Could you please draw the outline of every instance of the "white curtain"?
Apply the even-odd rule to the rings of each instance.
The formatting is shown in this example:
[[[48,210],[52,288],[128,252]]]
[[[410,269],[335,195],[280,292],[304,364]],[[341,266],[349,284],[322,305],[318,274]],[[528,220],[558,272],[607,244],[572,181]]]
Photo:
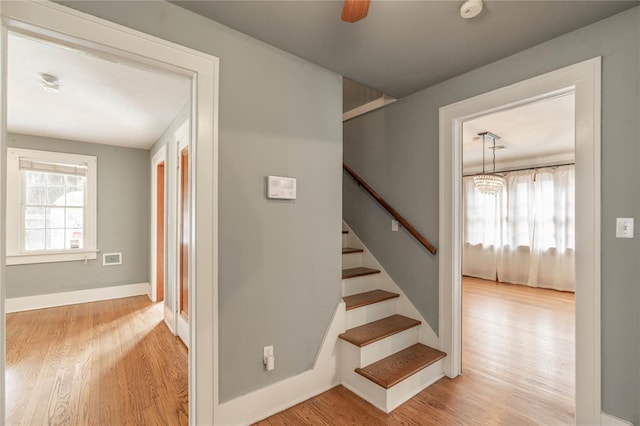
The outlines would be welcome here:
[[[463,274],[481,278],[567,291],[575,291],[575,172],[573,166],[558,167],[508,173],[505,177],[505,185],[501,193],[496,196],[481,193],[475,188],[472,177],[465,177],[463,192],[464,225]]]
[[[475,196],[476,189],[472,178],[463,178],[463,212],[463,229],[464,235],[463,254],[463,275],[473,276],[489,280],[496,280],[497,250],[500,244],[501,209],[502,193],[495,196]]]

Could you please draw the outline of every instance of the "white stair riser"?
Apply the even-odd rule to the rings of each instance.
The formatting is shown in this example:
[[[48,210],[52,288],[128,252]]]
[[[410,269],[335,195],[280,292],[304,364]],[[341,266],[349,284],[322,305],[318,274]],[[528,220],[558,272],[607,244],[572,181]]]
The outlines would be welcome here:
[[[342,359],[349,360],[349,364],[346,366],[348,370],[352,370],[356,368],[361,368],[393,354],[401,350],[418,343],[418,326],[412,328],[385,338],[365,346],[359,347],[345,341],[341,341],[341,352],[345,355]]]
[[[402,404],[444,376],[443,372],[443,361],[442,359],[402,381],[388,390],[378,385],[353,371],[343,371],[343,385],[384,412],[389,413]]]
[[[397,313],[397,298],[396,298],[385,301],[376,303],[362,307],[350,310],[346,312],[346,329],[354,328],[355,327],[384,318],[388,317]]]
[[[342,236],[342,247],[348,247],[348,241],[349,243],[348,234],[343,233]]]
[[[353,278],[342,279],[342,288],[343,296],[348,296],[365,292],[377,289],[377,285],[379,278],[380,274],[372,274]]]
[[[361,367],[360,356],[360,348],[357,347],[345,341],[341,341],[340,346],[340,372],[343,385],[358,395],[382,410],[386,403],[386,393],[376,384],[354,372],[355,368]]]
[[[361,363],[360,367],[363,367],[395,353],[419,342],[419,331],[417,326],[393,335],[381,340],[361,348]]]
[[[405,402],[443,377],[444,362],[442,359],[404,380],[387,390],[387,399],[385,412],[390,412]]]
[[[387,391],[376,384],[351,370],[342,372],[343,381],[342,379],[342,385],[359,396],[375,406],[380,410],[385,412],[387,397]]]
[[[342,269],[347,269],[362,266],[362,252],[357,252],[355,253],[346,253],[342,255]]]

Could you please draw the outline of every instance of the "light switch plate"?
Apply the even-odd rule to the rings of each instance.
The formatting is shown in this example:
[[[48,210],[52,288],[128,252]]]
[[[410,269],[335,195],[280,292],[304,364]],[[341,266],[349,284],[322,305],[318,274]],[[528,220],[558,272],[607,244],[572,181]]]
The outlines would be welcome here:
[[[617,218],[616,223],[616,238],[634,238],[634,218]]]
[[[391,230],[394,231],[398,231],[399,227],[399,224],[397,220],[396,219],[392,219],[392,223]]]

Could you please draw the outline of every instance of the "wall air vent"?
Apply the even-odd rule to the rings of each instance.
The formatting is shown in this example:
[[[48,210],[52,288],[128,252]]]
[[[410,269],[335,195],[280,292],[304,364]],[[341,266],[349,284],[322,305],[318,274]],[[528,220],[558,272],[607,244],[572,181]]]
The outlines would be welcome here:
[[[103,266],[107,266],[118,265],[122,264],[122,253],[104,253],[103,256]]]

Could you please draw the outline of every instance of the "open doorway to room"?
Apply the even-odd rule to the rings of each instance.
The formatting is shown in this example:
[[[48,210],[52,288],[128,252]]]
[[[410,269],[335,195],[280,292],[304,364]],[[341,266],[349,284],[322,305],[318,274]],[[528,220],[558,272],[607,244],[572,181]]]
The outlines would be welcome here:
[[[575,93],[571,90],[515,107],[466,120],[462,126],[462,285],[462,371],[467,380],[491,377],[499,388],[504,383],[510,390],[503,400],[505,407],[523,416],[518,421],[547,423],[573,423],[575,414],[575,100]]]
[[[191,112],[192,81],[188,76],[80,46],[80,42],[39,36],[29,32],[10,31],[7,44],[7,216],[6,345],[6,424],[74,423],[119,424],[187,424],[189,411],[188,352],[175,338],[176,328],[170,326],[177,284],[167,270],[176,270],[177,240],[167,238],[168,220],[175,215],[178,197],[166,182],[177,179],[176,160],[154,154],[177,151],[175,131],[187,121]],[[189,240],[179,251],[190,251]],[[192,216],[186,215],[181,220],[189,224]]]

